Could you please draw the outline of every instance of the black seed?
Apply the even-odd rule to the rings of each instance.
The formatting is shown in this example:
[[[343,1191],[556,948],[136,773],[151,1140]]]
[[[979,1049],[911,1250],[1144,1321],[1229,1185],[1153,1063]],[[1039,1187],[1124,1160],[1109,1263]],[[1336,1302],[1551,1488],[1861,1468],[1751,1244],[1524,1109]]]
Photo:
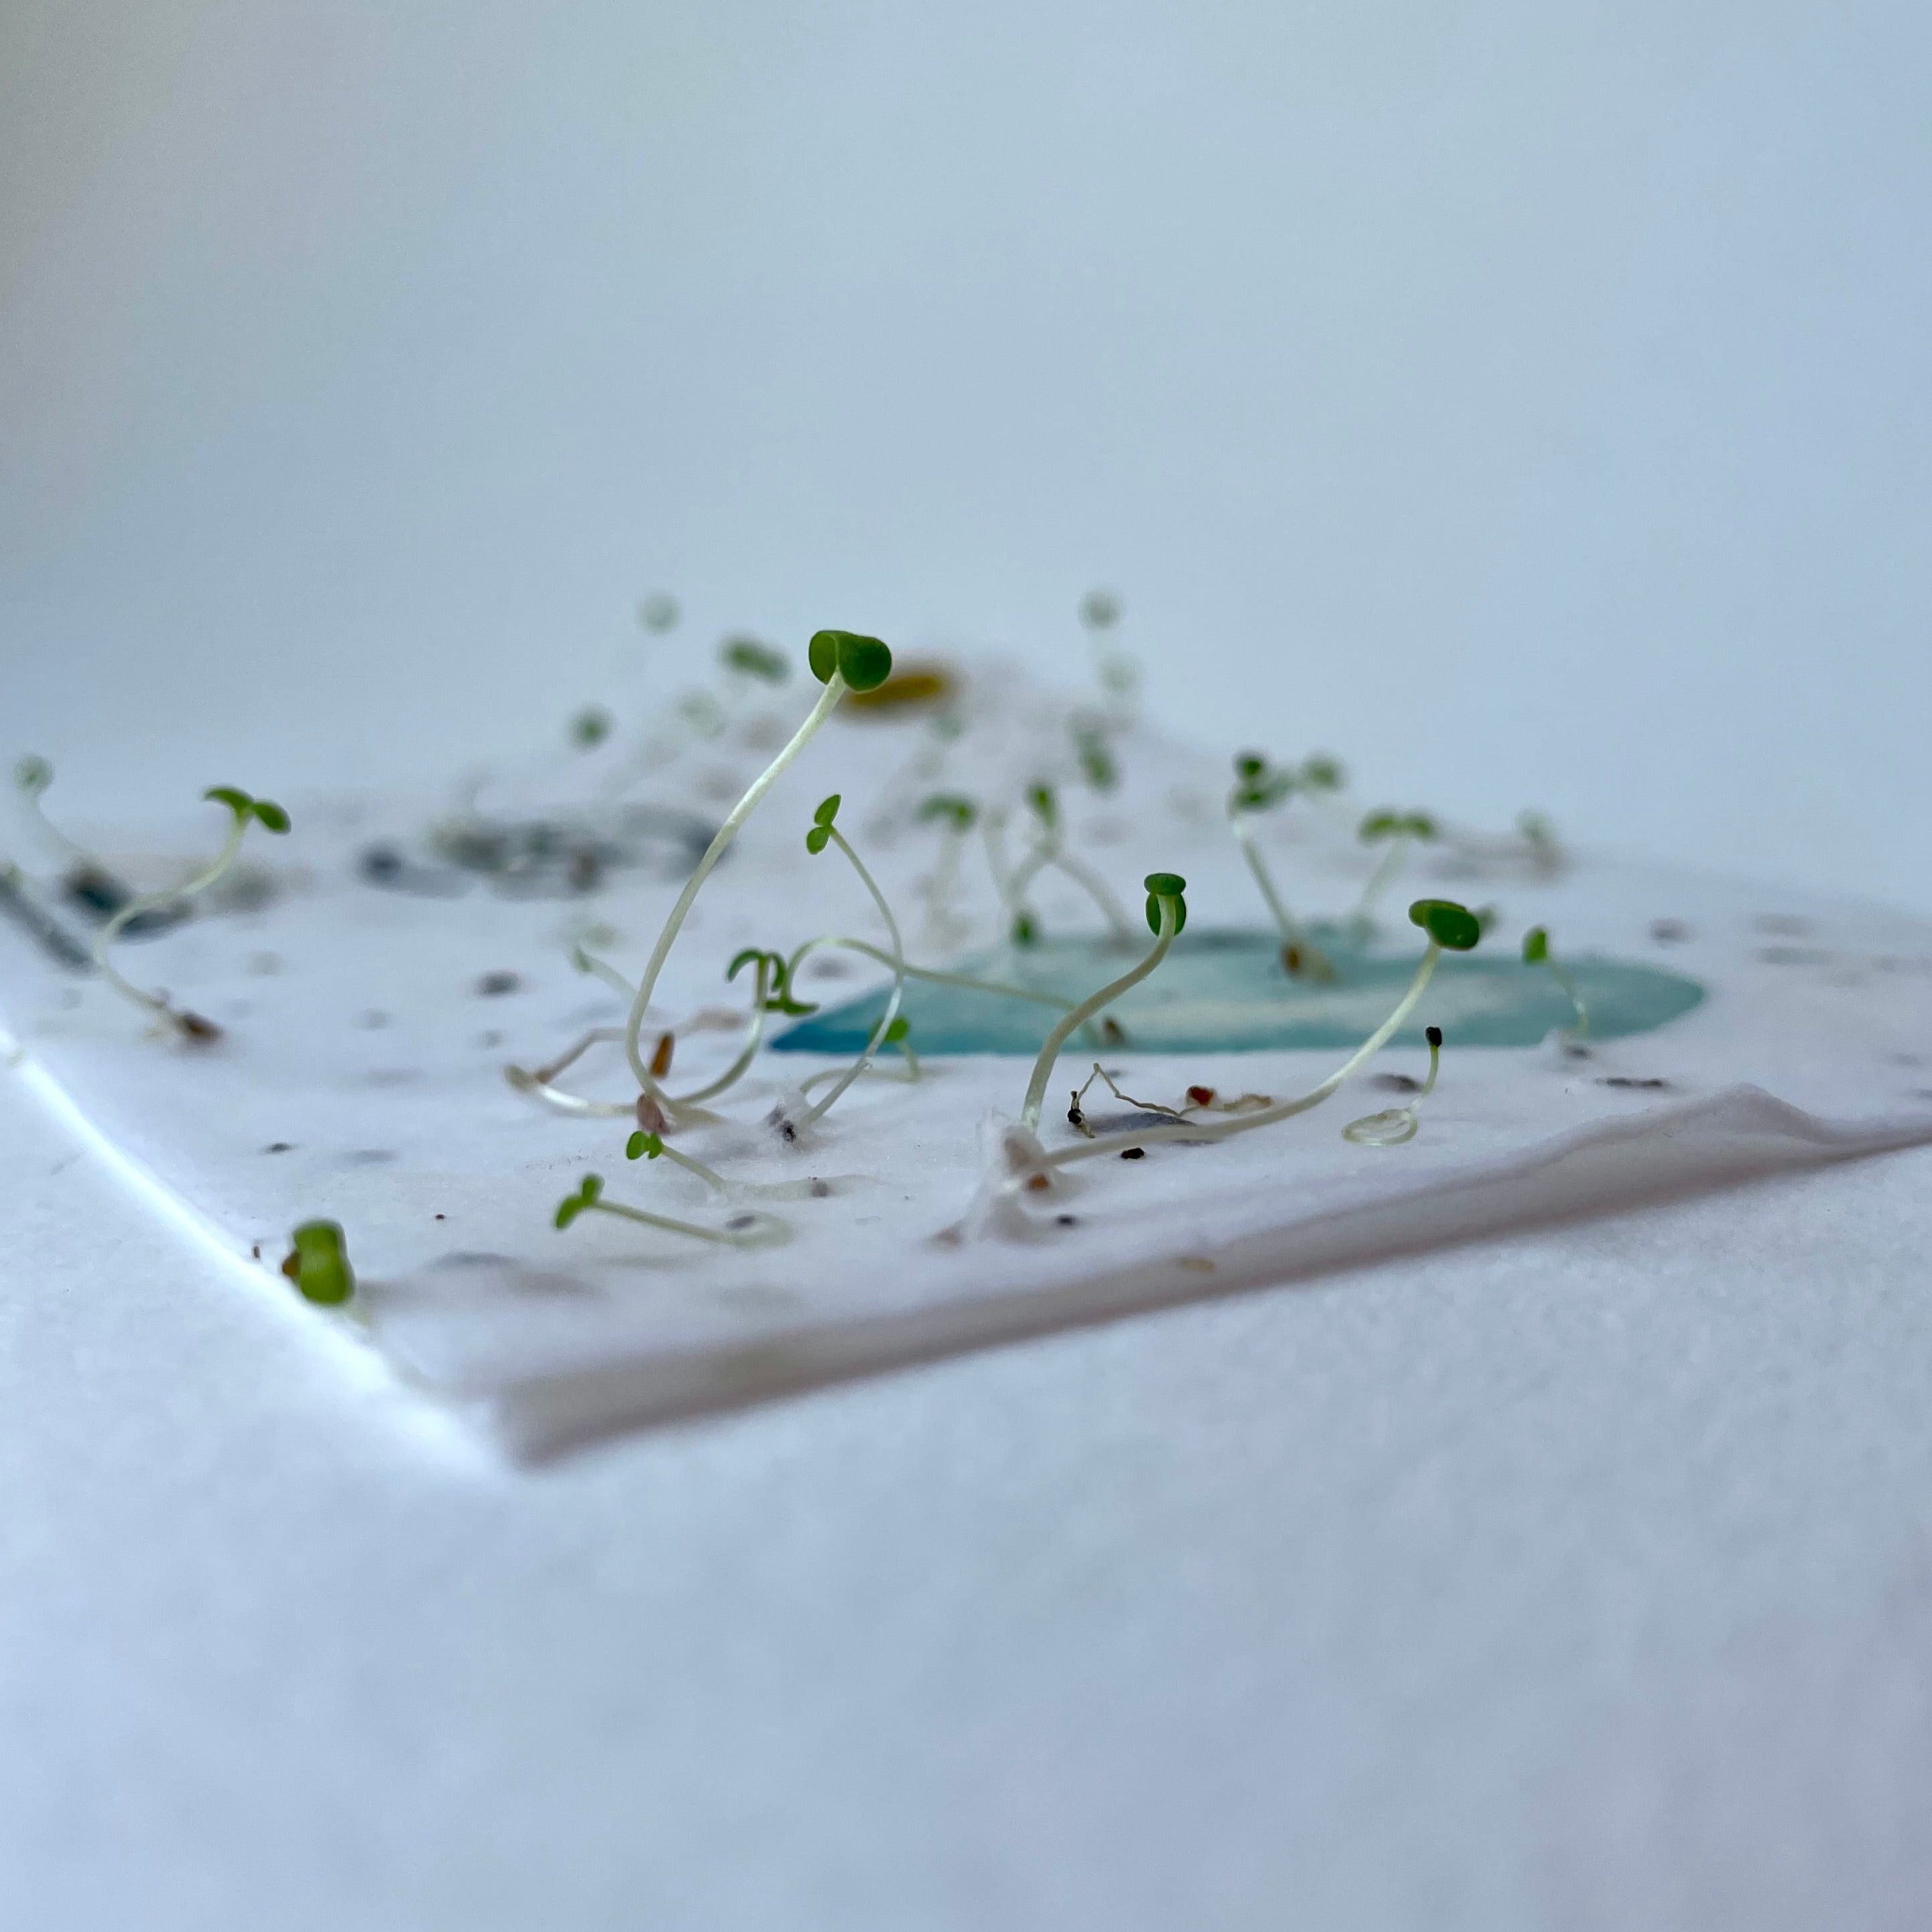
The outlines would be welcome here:
[[[1063,1214],[1056,1216],[1057,1225],[1065,1227],[1070,1227],[1077,1225],[1076,1216],[1070,1214]]]
[[[522,982],[520,976],[513,971],[498,969],[486,972],[479,976],[476,983],[476,991],[479,996],[488,997],[501,996],[518,991]]]
[[[1144,1150],[1138,1146],[1123,1150],[1120,1156],[1123,1160],[1138,1160],[1144,1158]]]

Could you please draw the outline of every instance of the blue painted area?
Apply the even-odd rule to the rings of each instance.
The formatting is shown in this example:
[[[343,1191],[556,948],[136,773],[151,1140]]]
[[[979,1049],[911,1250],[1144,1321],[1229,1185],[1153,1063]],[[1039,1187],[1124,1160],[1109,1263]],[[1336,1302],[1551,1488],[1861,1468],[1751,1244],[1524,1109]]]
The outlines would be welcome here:
[[[1381,957],[1353,948],[1341,934],[1316,933],[1337,970],[1331,984],[1287,975],[1272,932],[1191,929],[1178,939],[1161,968],[1111,1009],[1136,1049],[1196,1053],[1353,1047],[1385,1018],[1412,980],[1420,950]],[[1570,1004],[1550,972],[1502,952],[1445,956],[1410,1027],[1395,1036],[1397,1044],[1420,1046],[1424,1025],[1438,1024],[1454,1046],[1528,1047],[1574,1021]],[[1000,995],[908,980],[902,1006],[920,1054],[1035,1054],[1058,1016],[1052,1008]],[[1590,1036],[1603,1040],[1652,1030],[1695,1006],[1705,994],[1698,982],[1658,966],[1588,957],[1563,963],[1590,1010]],[[1077,1001],[1117,976],[1140,954],[1085,938],[1064,938],[1022,949],[1005,944],[957,963],[953,970]],[[776,1049],[850,1055],[862,1050],[885,1004],[883,989],[804,1018],[772,1042]]]

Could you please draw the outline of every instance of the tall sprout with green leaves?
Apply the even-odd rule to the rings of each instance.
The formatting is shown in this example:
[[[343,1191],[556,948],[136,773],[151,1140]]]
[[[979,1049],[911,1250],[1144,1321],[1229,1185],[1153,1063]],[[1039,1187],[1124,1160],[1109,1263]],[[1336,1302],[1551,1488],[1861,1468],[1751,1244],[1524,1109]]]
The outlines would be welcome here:
[[[1438,824],[1430,814],[1421,811],[1404,812],[1384,808],[1365,814],[1358,827],[1358,837],[1364,844],[1384,846],[1383,855],[1366,883],[1352,917],[1352,924],[1361,932],[1372,931],[1374,908],[1399,873],[1414,844],[1434,841],[1438,836]]]
[[[577,1188],[563,1198],[554,1212],[554,1224],[559,1230],[568,1229],[585,1212],[596,1212],[712,1244],[742,1248],[772,1246],[788,1238],[790,1230],[783,1222],[767,1214],[747,1209],[717,1226],[654,1213],[604,1198],[602,1177],[592,1172],[584,1176]]]
[[[1546,927],[1539,925],[1531,928],[1524,938],[1521,956],[1526,964],[1541,965],[1551,974],[1570,1001],[1576,1022],[1570,1036],[1580,1041],[1588,1035],[1590,1024],[1588,1007],[1574,980],[1552,954]]]
[[[234,866],[250,824],[259,824],[270,834],[286,834],[291,826],[288,814],[280,806],[232,787],[210,788],[203,799],[225,806],[230,815],[226,837],[218,854],[207,866],[179,885],[135,898],[119,908],[100,930],[93,946],[94,962],[109,984],[130,1002],[176,1032],[181,1040],[205,1044],[220,1037],[220,1028],[203,1017],[173,1006],[165,992],[147,991],[132,985],[115,968],[110,956],[112,946],[124,928],[142,914],[188,899],[212,888]]]
[[[926,905],[928,938],[942,946],[950,946],[970,930],[956,910],[964,849],[980,817],[976,800],[959,794],[933,794],[922,800],[914,812],[916,823],[938,826],[940,845],[932,871],[921,877],[918,889]]]
[[[1288,907],[1254,839],[1252,820],[1284,805],[1296,790],[1297,775],[1292,770],[1273,766],[1263,754],[1245,753],[1234,759],[1235,780],[1227,802],[1227,817],[1241,854],[1275,921],[1282,942],[1280,956],[1284,970],[1293,976],[1305,972],[1318,980],[1331,980],[1336,976],[1332,963],[1310,940]]]
[[[1036,1060],[1022,1104],[1021,1124],[1029,1131],[1037,1130],[1048,1084],[1061,1050],[1076,1030],[1150,975],[1162,962],[1186,922],[1185,881],[1179,874],[1156,872],[1145,878],[1147,922],[1154,934],[1154,944],[1140,962],[1064,1015],[1049,1034]]]
[[[640,1046],[640,1033],[665,961],[700,890],[766,791],[805,748],[848,691],[863,692],[877,688],[891,674],[891,651],[881,640],[848,631],[827,629],[814,634],[807,650],[809,669],[824,688],[820,698],[792,737],[732,808],[685,884],[656,942],[637,987],[626,1028],[625,1046],[627,1059],[641,1090],[675,1120],[681,1109],[653,1077]]]
[[[98,866],[99,862],[94,855],[48,818],[43,800],[56,776],[50,762],[40,755],[30,754],[22,758],[15,766],[14,781],[26,805],[28,814],[45,842],[63,857],[80,866]]]
[[[1023,1188],[1048,1184],[1054,1172],[1074,1163],[1171,1142],[1210,1142],[1227,1139],[1300,1114],[1324,1102],[1379,1051],[1409,1018],[1424,994],[1444,951],[1468,952],[1480,942],[1481,927],[1473,914],[1457,902],[1432,898],[1417,901],[1409,908],[1409,920],[1424,932],[1428,943],[1408,988],[1382,1024],[1331,1074],[1305,1094],[1212,1120],[1190,1118],[1090,1138],[1048,1151],[1036,1136],[1037,1111],[1001,1139],[1004,1168],[992,1190],[994,1201],[1010,1200]]]

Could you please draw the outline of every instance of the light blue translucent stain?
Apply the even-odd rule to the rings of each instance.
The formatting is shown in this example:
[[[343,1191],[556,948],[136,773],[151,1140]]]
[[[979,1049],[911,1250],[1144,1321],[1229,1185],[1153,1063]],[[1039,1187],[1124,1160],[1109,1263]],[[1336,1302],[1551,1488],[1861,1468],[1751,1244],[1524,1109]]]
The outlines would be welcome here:
[[[1192,1053],[1352,1047],[1383,1022],[1412,978],[1421,950],[1378,957],[1351,947],[1342,934],[1317,932],[1338,973],[1332,984],[1286,975],[1276,936],[1259,931],[1189,931],[1178,939],[1161,968],[1111,1009],[1133,1048]],[[1420,1046],[1425,1024],[1441,1025],[1450,1046],[1529,1046],[1575,1021],[1571,1005],[1549,971],[1499,949],[1495,954],[1445,955],[1401,1044]],[[1058,1016],[1048,1006],[910,979],[901,1006],[920,1053],[1035,1054]],[[1563,964],[1589,1009],[1590,1037],[1606,1039],[1651,1030],[1686,1012],[1704,998],[1699,982],[1658,966],[1584,956]],[[1024,950],[1006,944],[958,963],[958,971],[1078,1000],[1116,976],[1140,953],[1088,938],[1048,938]],[[852,1055],[862,1049],[884,1006],[884,989],[806,1018],[772,1042],[776,1049]]]

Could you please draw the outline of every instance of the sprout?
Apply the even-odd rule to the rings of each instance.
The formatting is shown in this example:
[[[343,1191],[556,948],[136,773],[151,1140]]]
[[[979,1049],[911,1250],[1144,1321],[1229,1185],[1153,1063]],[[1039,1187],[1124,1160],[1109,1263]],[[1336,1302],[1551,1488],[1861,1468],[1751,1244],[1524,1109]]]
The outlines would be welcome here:
[[[1030,1133],[1037,1130],[1048,1081],[1064,1043],[1078,1027],[1147,977],[1160,964],[1186,920],[1185,880],[1174,873],[1154,872],[1145,877],[1148,922],[1156,934],[1154,945],[1140,962],[1064,1015],[1048,1035],[1036,1061],[1023,1102],[1020,1124]]]
[[[593,704],[583,707],[572,719],[568,731],[572,742],[580,749],[590,750],[604,742],[614,728],[615,721],[610,710],[601,705]]]
[[[1235,781],[1226,806],[1229,824],[1245,861],[1275,921],[1282,940],[1281,957],[1284,970],[1293,975],[1306,968],[1318,980],[1333,980],[1335,970],[1324,953],[1312,945],[1287,906],[1256,843],[1249,821],[1250,815],[1274,808],[1290,797],[1298,782],[1294,772],[1273,768],[1264,755],[1252,752],[1238,754],[1234,760]]]
[[[1089,713],[1077,713],[1070,722],[1069,729],[1076,755],[1086,782],[1094,791],[1104,794],[1114,791],[1119,782],[1118,766],[1103,721]]]
[[[800,754],[838,705],[846,691],[874,689],[890,674],[892,653],[883,641],[851,632],[829,630],[818,632],[810,640],[807,656],[814,675],[826,688],[794,735],[733,808],[686,881],[662,930],[635,992],[625,1036],[627,1058],[641,1088],[674,1116],[688,1105],[665,1095],[652,1079],[639,1048],[639,1032],[665,961],[700,889],[768,789]]]
[[[1532,868],[1540,876],[1550,878],[1562,872],[1566,856],[1549,818],[1540,812],[1527,809],[1518,814],[1516,828],[1529,848]]]
[[[1524,938],[1521,956],[1526,964],[1545,966],[1570,1001],[1576,1022],[1571,1036],[1580,1040],[1588,1034],[1589,1017],[1586,1004],[1570,976],[1551,954],[1546,929],[1540,925],[1531,928]]]
[[[1112,629],[1119,621],[1122,614],[1122,603],[1116,594],[1106,589],[1097,587],[1089,591],[1082,598],[1078,609],[1081,622],[1090,632],[1101,632]]]
[[[1384,1110],[1353,1120],[1342,1130],[1345,1138],[1356,1144],[1380,1147],[1400,1145],[1414,1138],[1419,1127],[1418,1110],[1420,1104],[1434,1090],[1438,1075],[1442,1035],[1440,1028],[1431,1024],[1424,1030],[1431,1058],[1427,1076],[1411,1102],[1402,1108]]]
[[[649,594],[638,603],[638,617],[642,628],[652,634],[663,634],[674,628],[680,620],[681,610],[677,599],[669,593],[661,591]]]
[[[280,806],[232,787],[215,787],[204,793],[204,800],[226,806],[232,818],[224,847],[208,866],[179,886],[134,898],[115,913],[97,934],[93,949],[94,962],[109,983],[130,1002],[172,1026],[184,1040],[201,1044],[220,1037],[220,1028],[201,1016],[173,1007],[164,993],[146,992],[131,985],[114,968],[109,956],[110,946],[124,927],[142,914],[182,902],[210,888],[232,868],[250,823],[258,823],[271,834],[286,834],[291,825],[288,814]]]
[[[1366,814],[1358,826],[1358,837],[1364,844],[1386,842],[1387,851],[1366,884],[1351,922],[1360,930],[1372,930],[1373,906],[1398,872],[1412,842],[1434,840],[1439,836],[1435,820],[1426,813],[1383,809]]]
[[[962,832],[970,830],[976,820],[979,809],[973,800],[956,794],[932,794],[921,802],[914,815],[920,822],[942,821],[951,830]]]
[[[568,1229],[582,1213],[594,1211],[610,1214],[641,1224],[712,1244],[740,1247],[770,1246],[788,1238],[790,1231],[782,1222],[770,1215],[754,1212],[738,1214],[720,1228],[649,1212],[603,1198],[603,1180],[595,1174],[586,1174],[575,1191],[565,1196],[555,1210],[554,1225],[560,1229]]]
[[[1323,1102],[1378,1052],[1413,1013],[1436,970],[1446,943],[1438,930],[1449,932],[1450,950],[1466,950],[1474,944],[1473,915],[1450,902],[1418,902],[1411,916],[1433,908],[1433,916],[1414,919],[1429,935],[1429,944],[1408,988],[1388,1017],[1340,1067],[1308,1094],[1285,1101],[1243,1109],[1217,1120],[1190,1120],[1093,1138],[1049,1153],[1041,1150],[1030,1124],[1024,1120],[1004,1138],[1008,1169],[996,1192],[1006,1197],[1048,1180],[1052,1172],[1077,1161],[1121,1152],[1124,1149],[1177,1140],[1214,1142],[1268,1126],[1307,1111]],[[1464,924],[1446,916],[1462,912]]]
[[[720,662],[728,672],[775,686],[788,682],[791,670],[789,662],[782,652],[753,637],[740,634],[728,638],[718,647]]]
[[[281,1264],[281,1270],[307,1300],[321,1305],[338,1306],[347,1302],[355,1292],[356,1277],[346,1256],[344,1230],[333,1220],[319,1220],[301,1224],[292,1231],[291,1250]]]
[[[835,843],[860,877],[884,920],[890,938],[892,982],[886,1005],[863,1050],[823,1100],[812,1104],[802,1121],[792,1124],[794,1129],[821,1119],[853,1083],[868,1069],[876,1053],[891,1036],[904,994],[905,964],[901,931],[888,902],[867,868],[836,824],[841,797],[835,794],[823,800],[814,812],[813,828],[806,834],[807,850],[814,856],[822,853],[828,843]]]
[[[1028,788],[1026,799],[1038,827],[1034,847],[1019,866],[1007,874],[999,860],[998,842],[988,819],[988,856],[1001,896],[1012,916],[1012,938],[1016,945],[1031,945],[1038,936],[1037,920],[1026,902],[1026,892],[1035,875],[1049,865],[1082,888],[1100,910],[1115,942],[1130,944],[1133,931],[1125,911],[1094,869],[1065,850],[1064,828],[1057,794],[1049,784],[1036,783]]]
[[[1342,790],[1347,782],[1345,767],[1331,755],[1314,753],[1304,760],[1298,774],[1298,782],[1303,788],[1312,793],[1334,793]]]

